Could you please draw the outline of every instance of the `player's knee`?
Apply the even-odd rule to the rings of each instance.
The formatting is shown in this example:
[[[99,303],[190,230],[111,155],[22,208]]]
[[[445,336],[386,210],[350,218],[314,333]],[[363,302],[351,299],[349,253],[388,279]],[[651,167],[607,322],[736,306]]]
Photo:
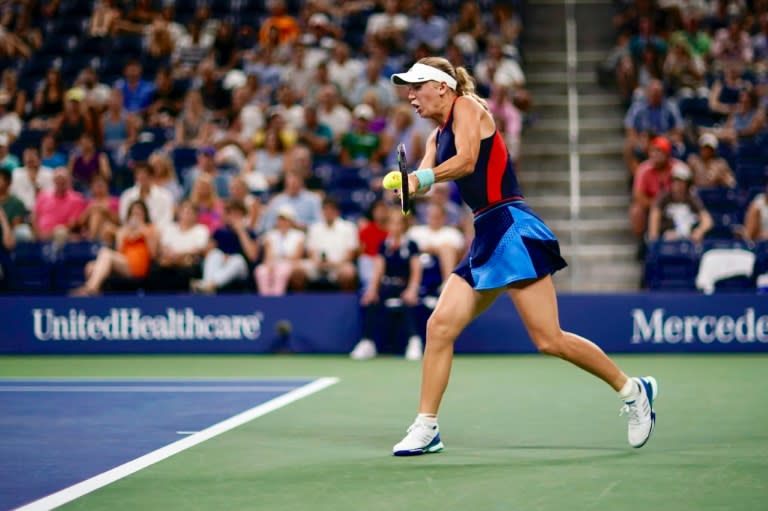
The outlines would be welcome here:
[[[534,340],[537,350],[541,353],[545,355],[561,358],[565,358],[567,349],[567,340],[561,331],[556,333],[540,334],[534,336]]]
[[[427,322],[427,336],[430,342],[436,342],[447,341],[452,342],[458,334],[458,329],[449,315],[435,310],[430,316]]]

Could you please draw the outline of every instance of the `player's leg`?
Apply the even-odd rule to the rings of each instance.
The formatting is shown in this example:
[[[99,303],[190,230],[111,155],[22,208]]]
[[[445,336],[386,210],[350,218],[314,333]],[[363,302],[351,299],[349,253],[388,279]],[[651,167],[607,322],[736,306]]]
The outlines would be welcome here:
[[[646,442],[653,428],[655,417],[652,407],[657,391],[657,386],[654,378],[628,378],[610,358],[594,343],[584,338],[561,329],[559,322],[556,292],[550,275],[537,280],[525,282],[510,288],[509,293],[527,330],[532,341],[540,352],[566,360],[591,373],[607,383],[619,393],[619,397],[626,403],[625,410],[629,416],[628,438],[631,445],[638,448]]]
[[[397,456],[409,456],[441,451],[443,447],[437,423],[437,413],[449,379],[452,364],[454,343],[459,334],[475,317],[483,312],[503,290],[476,291],[463,279],[453,273],[446,282],[436,306],[427,323],[427,338],[422,365],[422,378],[419,413],[404,439],[393,447],[393,453]]]

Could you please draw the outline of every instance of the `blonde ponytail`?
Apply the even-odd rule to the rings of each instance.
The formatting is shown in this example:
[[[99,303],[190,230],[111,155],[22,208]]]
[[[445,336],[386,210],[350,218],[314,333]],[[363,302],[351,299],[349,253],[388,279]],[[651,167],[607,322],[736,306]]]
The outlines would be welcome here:
[[[471,97],[483,106],[488,111],[487,102],[476,93],[475,83],[474,79],[466,69],[462,66],[454,67],[447,59],[440,57],[426,57],[419,60],[418,63],[433,67],[446,73],[457,80],[456,94],[460,96],[466,96]]]

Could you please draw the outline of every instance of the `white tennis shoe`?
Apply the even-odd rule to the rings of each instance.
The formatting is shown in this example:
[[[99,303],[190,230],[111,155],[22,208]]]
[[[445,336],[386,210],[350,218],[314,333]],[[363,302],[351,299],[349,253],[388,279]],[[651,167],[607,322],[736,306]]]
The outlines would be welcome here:
[[[369,339],[362,339],[354,348],[350,353],[350,357],[354,360],[366,360],[371,359],[377,356],[377,350],[375,345],[373,341]]]
[[[432,426],[417,418],[415,422],[408,428],[406,436],[398,443],[393,448],[393,456],[412,456],[440,452],[444,449],[444,445],[441,440],[440,436],[439,427],[436,423]]]
[[[639,448],[645,445],[649,438],[655,426],[655,421],[656,415],[653,407],[653,403],[658,394],[658,385],[654,377],[632,378],[638,385],[640,391],[638,396],[634,400],[626,401],[620,412],[621,415],[627,415],[628,419],[628,441],[631,446],[635,448]]]
[[[420,337],[413,335],[409,340],[405,352],[405,359],[411,361],[417,361],[422,359],[423,353],[423,345],[422,341]]]

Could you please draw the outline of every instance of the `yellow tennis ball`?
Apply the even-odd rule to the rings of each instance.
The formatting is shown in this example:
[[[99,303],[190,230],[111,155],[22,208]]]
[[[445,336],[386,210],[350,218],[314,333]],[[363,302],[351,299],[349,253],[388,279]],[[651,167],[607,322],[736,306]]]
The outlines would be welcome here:
[[[401,178],[401,173],[398,171],[391,171],[385,175],[382,182],[382,186],[386,189],[390,190],[399,189],[402,183]]]

